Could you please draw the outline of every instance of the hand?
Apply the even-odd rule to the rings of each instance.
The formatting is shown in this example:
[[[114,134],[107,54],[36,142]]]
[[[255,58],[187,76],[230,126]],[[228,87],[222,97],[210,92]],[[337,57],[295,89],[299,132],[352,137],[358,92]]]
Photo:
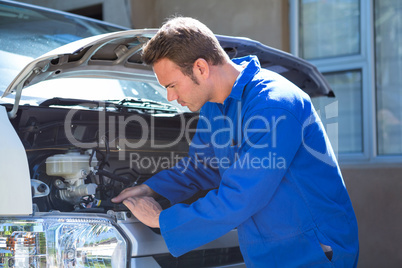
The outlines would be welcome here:
[[[159,195],[148,186],[142,183],[141,185],[124,189],[118,196],[117,196],[110,200],[115,203],[119,203],[123,201],[123,203],[133,214],[136,218],[145,224],[153,228],[159,228],[159,215],[162,210],[161,206],[157,203],[153,197],[158,197]]]
[[[115,203],[119,203],[126,199],[130,197],[138,197],[145,196],[158,197],[158,194],[154,191],[148,186],[144,184],[141,184],[141,185],[128,188],[124,189],[119,195],[111,199],[111,201]]]
[[[161,206],[156,202],[154,198],[147,196],[140,197],[130,197],[124,200],[123,203],[132,213],[136,218],[146,225],[152,228],[160,228],[159,223],[159,216],[162,210]]]

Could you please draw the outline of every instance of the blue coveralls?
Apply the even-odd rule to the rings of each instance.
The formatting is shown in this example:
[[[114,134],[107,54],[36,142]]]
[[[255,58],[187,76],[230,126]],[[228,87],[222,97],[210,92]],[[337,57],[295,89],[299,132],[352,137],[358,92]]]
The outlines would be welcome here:
[[[235,83],[230,94],[223,104],[208,102],[202,107],[196,133],[190,146],[189,155],[171,169],[160,172],[144,183],[169,200],[173,206],[161,212],[159,220],[161,233],[172,255],[178,256],[216,239],[237,227],[240,247],[247,267],[356,267],[359,249],[357,221],[335,157],[327,136],[307,94],[278,74],[261,68],[256,56],[234,59],[234,63],[245,66]],[[180,203],[199,190],[214,188],[207,195],[190,205]],[[332,247],[333,253],[331,262],[325,255],[321,244]]]

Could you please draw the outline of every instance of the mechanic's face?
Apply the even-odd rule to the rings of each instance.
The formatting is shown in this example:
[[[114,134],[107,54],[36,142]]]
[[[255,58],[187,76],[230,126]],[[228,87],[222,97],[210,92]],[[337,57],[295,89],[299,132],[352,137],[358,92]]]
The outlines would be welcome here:
[[[187,106],[192,112],[198,111],[209,99],[209,91],[203,82],[202,75],[198,69],[194,72],[194,78],[200,84],[196,84],[194,80],[187,75],[184,75],[178,66],[169,59],[163,58],[155,63],[153,67],[155,73],[160,84],[167,89],[167,97],[169,101],[177,100],[177,102],[183,106]]]

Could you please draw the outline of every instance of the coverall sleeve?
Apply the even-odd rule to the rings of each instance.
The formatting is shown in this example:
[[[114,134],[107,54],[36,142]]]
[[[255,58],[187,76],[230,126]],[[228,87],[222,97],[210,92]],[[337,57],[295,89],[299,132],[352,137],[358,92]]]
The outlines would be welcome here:
[[[282,180],[297,151],[301,145],[302,126],[293,114],[281,108],[266,108],[255,112],[246,119],[247,123],[243,123],[243,135],[238,158],[224,173],[218,189],[210,191],[207,195],[190,205],[182,204],[177,204],[161,212],[159,220],[162,235],[172,255],[178,256],[216,239],[238,226],[269,204],[271,199]],[[280,165],[268,166],[268,157],[282,160]]]
[[[212,189],[219,187],[220,178],[219,169],[211,167],[207,161],[214,158],[214,151],[210,143],[210,131],[207,120],[201,116],[197,124],[197,131],[194,136],[190,145],[189,156],[181,159],[175,166],[170,169],[159,172],[144,183],[156,192],[169,200],[172,205],[183,201],[189,198],[199,191]],[[202,154],[202,157],[197,156]]]

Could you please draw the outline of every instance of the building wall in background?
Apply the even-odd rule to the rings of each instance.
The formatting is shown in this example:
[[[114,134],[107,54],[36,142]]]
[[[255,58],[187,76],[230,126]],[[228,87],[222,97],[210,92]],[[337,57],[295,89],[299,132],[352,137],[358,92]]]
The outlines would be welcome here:
[[[131,5],[133,17],[132,18],[132,24],[134,28],[159,27],[166,19],[175,15],[188,16],[196,18],[203,22],[216,34],[241,36],[251,38],[273,47],[287,51],[289,50],[288,1],[278,0],[218,0],[191,1],[175,0],[151,0],[147,1],[139,0],[132,0]]]
[[[92,16],[91,7],[97,8],[101,7],[101,13],[100,15],[102,20],[115,24],[127,27],[131,27],[130,13],[131,7],[130,0],[84,0],[86,1],[78,0],[59,1],[51,0],[20,0],[16,2],[22,2],[41,6],[50,8],[69,12],[76,13],[80,15],[85,15],[89,17],[93,17],[99,19],[98,14],[96,16]],[[84,11],[87,9],[88,14],[84,14],[80,12],[73,12],[76,11]]]
[[[70,12],[79,11],[74,13],[82,15],[81,11],[85,11],[85,8],[93,6],[97,8],[102,5],[102,19],[109,22],[131,28],[158,28],[166,19],[175,15],[190,16],[198,19],[207,25],[214,33],[225,35],[233,35],[251,38],[273,47],[287,51],[289,50],[288,1],[282,0],[218,0],[191,1],[175,0],[88,0],[83,1],[79,0],[58,1],[50,0],[22,0],[18,2],[23,2]],[[91,16],[90,12],[87,8],[88,16]]]
[[[377,268],[382,267],[393,268],[397,268],[401,267],[402,261],[402,253],[400,249],[400,244],[402,240],[402,234],[401,230],[402,222],[402,202],[401,198],[402,188],[402,167],[381,165],[379,166],[349,167],[341,168],[349,194],[357,217],[359,230],[360,254],[358,268]]]

